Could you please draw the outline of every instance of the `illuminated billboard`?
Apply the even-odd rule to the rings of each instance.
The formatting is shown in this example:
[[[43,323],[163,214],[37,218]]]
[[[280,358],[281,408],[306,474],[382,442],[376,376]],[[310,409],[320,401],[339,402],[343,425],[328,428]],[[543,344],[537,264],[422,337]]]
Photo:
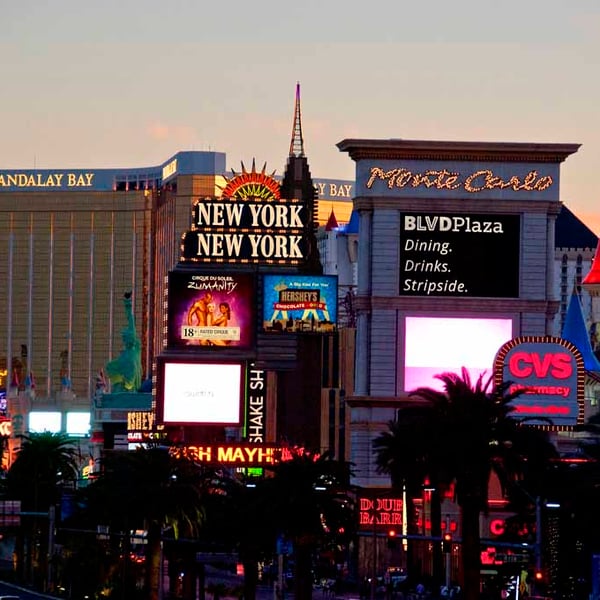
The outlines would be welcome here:
[[[255,292],[254,287],[254,278],[252,274],[207,272],[196,270],[176,270],[169,273],[168,286],[168,334],[167,344],[170,348],[199,346],[221,348],[225,347],[248,348],[252,345],[253,335]]]
[[[158,356],[157,363],[157,423],[168,425],[210,425],[237,426],[241,425],[244,370],[242,363],[224,363],[192,362],[181,359],[170,359]]]
[[[515,298],[519,296],[520,221],[519,215],[473,214],[401,213],[400,218],[400,295],[423,296],[449,296]]]
[[[58,433],[61,431],[62,421],[62,413],[59,411],[31,411],[29,414],[29,418],[28,431],[31,433],[41,433],[45,432],[54,433]]]
[[[66,414],[66,434],[73,436],[86,436],[90,434],[91,416],[90,412],[68,411]]]
[[[263,331],[268,332],[317,332],[321,333],[335,331],[337,324],[337,276],[318,276],[281,274],[281,275],[263,275]]]
[[[522,391],[521,395],[511,403],[516,408],[510,416],[521,419],[526,419],[528,423],[559,429],[571,428],[584,422],[584,363],[579,351],[570,341],[550,336],[523,336],[509,341],[502,346],[496,356],[494,373],[497,385],[503,381],[511,383],[510,391]]]
[[[280,198],[280,186],[276,179],[262,172],[257,172],[253,166],[252,171],[244,171],[227,182],[221,198],[203,198],[196,201],[192,210],[192,229],[182,234],[180,262],[204,263],[298,265],[305,261],[309,250],[306,238],[311,219],[306,206],[302,200]]]
[[[443,383],[434,377],[445,372],[461,373],[462,366],[468,370],[473,381],[482,374],[493,375],[494,361],[499,348],[513,337],[513,324],[511,318],[487,318],[410,316],[405,318],[404,326],[404,392],[410,392],[419,387],[429,387],[443,391]]]
[[[249,443],[264,443],[266,438],[266,415],[267,393],[267,372],[254,366],[249,366],[247,380],[246,423],[245,437]]]

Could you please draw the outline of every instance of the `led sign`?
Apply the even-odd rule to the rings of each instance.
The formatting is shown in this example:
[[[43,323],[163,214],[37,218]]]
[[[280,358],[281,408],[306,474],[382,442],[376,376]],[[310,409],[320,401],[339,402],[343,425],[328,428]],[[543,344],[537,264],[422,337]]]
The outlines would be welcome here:
[[[241,399],[244,385],[243,368],[242,363],[220,363],[194,362],[186,358],[172,359],[157,357],[157,379],[159,383],[157,391],[157,423],[167,425],[205,425],[238,426],[242,424]]]
[[[554,337],[525,336],[508,341],[500,349],[495,360],[494,370],[496,383],[511,382],[510,392],[522,392],[511,404],[516,408],[510,415],[516,418],[524,419],[533,424],[560,429],[569,428],[584,421],[583,391],[584,387],[584,369],[583,360],[577,348],[569,341]]]
[[[167,433],[163,426],[157,425],[155,415],[153,411],[129,411],[127,414],[127,438],[129,443],[140,443],[152,441],[166,441],[167,437]]]
[[[272,464],[276,461],[276,448],[273,446],[265,446],[256,444],[244,445],[232,445],[225,444],[219,445],[187,446],[183,448],[179,447],[171,447],[170,452],[176,456],[183,455],[197,462],[211,464],[225,464],[241,466],[256,466]]]
[[[189,458],[195,462],[209,464],[226,464],[238,466],[258,467],[291,460],[295,456],[308,456],[302,449],[260,444],[207,444],[205,445],[172,446],[168,449],[172,456]],[[318,455],[314,455],[312,460],[317,460]]]
[[[248,369],[247,394],[246,417],[246,438],[249,443],[264,443],[266,435],[266,393],[267,383],[265,370],[252,367]]]
[[[250,274],[212,272],[182,269],[170,272],[168,280],[168,309],[167,346],[172,347],[186,347],[203,346],[217,349],[228,347],[247,348],[251,346],[253,335],[255,294],[254,289],[254,277]]]
[[[155,424],[155,417],[153,411],[129,411],[127,417],[127,427],[128,431],[153,431]]]
[[[268,332],[330,332],[336,330],[337,320],[337,276],[271,275],[263,276],[263,331]]]
[[[499,348],[513,337],[513,323],[511,318],[491,318],[407,316],[404,323],[404,379],[401,391],[410,392],[420,387],[431,387],[435,389],[443,390],[443,384],[435,375],[446,372],[461,373],[463,367],[467,369],[473,382],[482,374],[486,380],[493,371],[494,361]]]
[[[400,217],[400,295],[431,296],[497,297],[519,297],[520,219],[519,215],[402,213]]]

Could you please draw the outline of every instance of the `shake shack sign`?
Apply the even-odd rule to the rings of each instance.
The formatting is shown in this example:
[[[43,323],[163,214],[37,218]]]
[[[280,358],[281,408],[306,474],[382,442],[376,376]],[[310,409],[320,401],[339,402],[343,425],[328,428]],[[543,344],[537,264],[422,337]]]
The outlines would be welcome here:
[[[255,173],[262,178],[249,187],[247,179],[253,173],[244,173],[244,193],[236,195],[231,181],[225,191],[231,193],[231,197],[199,199],[192,208],[192,229],[182,236],[181,262],[294,265],[301,264],[307,257],[306,231],[308,215],[304,203],[296,199],[282,199],[272,192],[272,185],[263,181],[264,173]]]

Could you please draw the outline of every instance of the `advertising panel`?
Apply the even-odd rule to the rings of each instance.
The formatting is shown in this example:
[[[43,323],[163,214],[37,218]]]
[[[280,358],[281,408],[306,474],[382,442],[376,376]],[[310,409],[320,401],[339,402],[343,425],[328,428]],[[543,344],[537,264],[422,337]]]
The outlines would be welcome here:
[[[181,359],[169,359],[158,356],[157,363],[158,368],[157,379],[157,420],[159,424],[187,425],[207,425],[240,426],[242,418],[242,403],[244,379],[244,366],[240,363],[224,363],[192,362]]]
[[[168,334],[167,343],[169,348],[192,347],[197,346],[221,348],[225,347],[248,348],[252,345],[253,334],[255,291],[253,275],[232,273],[224,274],[194,270],[177,270],[169,272],[168,287]]]
[[[520,220],[519,215],[403,213],[399,216],[401,220],[400,263],[400,295],[423,296],[450,296],[515,298],[519,296]]]
[[[584,422],[584,367],[581,355],[577,348],[569,341],[549,336],[523,336],[509,341],[501,347],[496,357],[494,370],[496,383],[511,382],[510,392],[521,391],[521,395],[511,403],[516,408],[510,415],[516,418],[525,419],[529,423],[557,429],[567,429]]]
[[[321,276],[279,274],[281,275],[263,275],[263,328],[265,332],[316,332],[323,333],[335,331],[337,324],[337,276]]]
[[[491,318],[407,316],[404,323],[405,350],[404,355],[404,383],[402,392],[410,392],[419,387],[430,387],[442,391],[443,383],[434,377],[445,372],[461,373],[461,369],[465,367],[474,381],[481,375],[491,376],[494,368],[494,360],[499,348],[513,337],[513,322],[511,318]]]

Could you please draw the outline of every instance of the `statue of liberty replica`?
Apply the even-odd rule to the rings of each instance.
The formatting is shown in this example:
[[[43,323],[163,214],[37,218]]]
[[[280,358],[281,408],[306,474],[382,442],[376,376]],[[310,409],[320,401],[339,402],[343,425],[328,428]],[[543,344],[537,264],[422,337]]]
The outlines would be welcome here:
[[[111,393],[133,392],[137,392],[142,384],[141,347],[141,341],[136,331],[132,302],[132,292],[128,292],[124,294],[123,302],[127,319],[127,325],[122,331],[122,339],[124,347],[119,356],[110,361],[106,365],[106,373],[111,383]]]

